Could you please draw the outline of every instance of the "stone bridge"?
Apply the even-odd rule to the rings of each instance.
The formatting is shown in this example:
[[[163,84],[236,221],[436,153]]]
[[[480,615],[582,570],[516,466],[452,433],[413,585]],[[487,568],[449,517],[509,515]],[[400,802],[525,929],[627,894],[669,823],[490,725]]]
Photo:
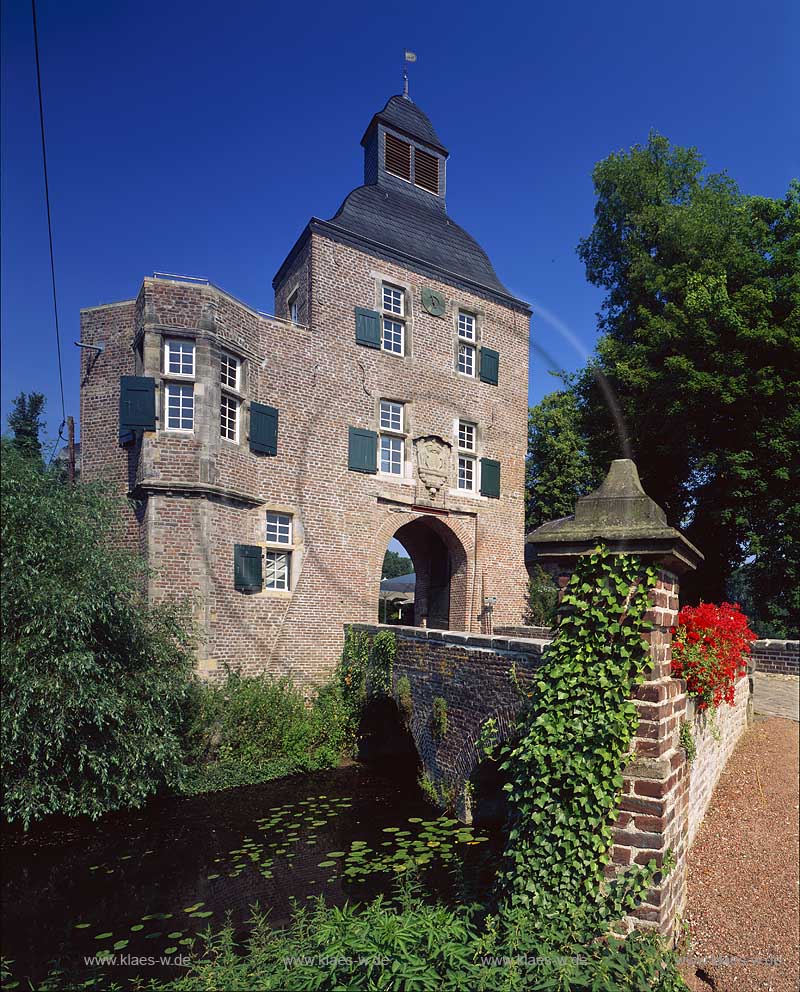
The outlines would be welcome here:
[[[409,728],[426,777],[435,787],[444,805],[452,805],[461,819],[467,822],[471,819],[469,792],[465,788],[481,759],[476,744],[486,719],[492,718],[496,721],[499,739],[505,739],[515,723],[515,717],[530,691],[531,678],[541,664],[550,637],[526,638],[477,634],[413,627],[354,624],[350,628],[373,636],[381,630],[391,630],[396,636],[397,644],[393,676],[393,690],[396,699],[398,681],[405,675],[411,687],[412,707]],[[446,702],[447,731],[442,739],[437,736],[433,715],[433,703],[438,696]]]

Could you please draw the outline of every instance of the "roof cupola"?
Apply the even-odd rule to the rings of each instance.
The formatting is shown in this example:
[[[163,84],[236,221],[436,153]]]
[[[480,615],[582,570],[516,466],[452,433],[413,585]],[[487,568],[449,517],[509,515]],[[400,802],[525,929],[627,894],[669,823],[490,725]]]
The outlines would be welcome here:
[[[384,109],[374,115],[361,141],[365,150],[364,167],[364,185],[373,185],[413,195],[426,205],[445,210],[446,162],[449,153],[438,137],[428,117],[405,94],[390,97]]]

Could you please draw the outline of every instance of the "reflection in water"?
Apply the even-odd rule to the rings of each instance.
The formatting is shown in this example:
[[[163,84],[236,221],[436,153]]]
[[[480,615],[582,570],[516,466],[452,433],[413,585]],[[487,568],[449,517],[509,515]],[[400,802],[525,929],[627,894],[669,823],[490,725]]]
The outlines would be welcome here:
[[[200,932],[229,922],[243,936],[252,904],[268,912],[275,927],[289,919],[292,898],[300,902],[322,894],[330,905],[362,901],[389,890],[398,874],[416,869],[430,894],[449,901],[478,898],[491,883],[498,839],[479,834],[434,811],[420,796],[411,780],[397,783],[361,766],[354,766],[191,798],[171,797],[152,802],[142,811],[114,814],[95,824],[38,827],[28,835],[7,830],[3,839],[3,956],[11,961],[14,980],[39,982],[53,967],[63,969],[69,989],[101,972],[117,983],[137,974],[150,978],[174,974],[179,968],[158,958],[188,953]],[[93,966],[86,958],[113,954],[155,960],[149,964]]]

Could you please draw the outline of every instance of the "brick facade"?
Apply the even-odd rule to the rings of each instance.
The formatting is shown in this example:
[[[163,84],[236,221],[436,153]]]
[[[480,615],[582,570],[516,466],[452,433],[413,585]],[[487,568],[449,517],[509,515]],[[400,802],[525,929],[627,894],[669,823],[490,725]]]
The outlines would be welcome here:
[[[84,480],[105,478],[134,501],[125,522],[124,543],[143,551],[152,570],[151,597],[189,596],[200,631],[199,670],[216,678],[225,664],[244,671],[289,674],[306,687],[330,674],[341,648],[343,623],[376,620],[383,554],[398,531],[418,570],[417,622],[469,631],[488,629],[484,600],[495,596],[494,621],[517,624],[523,615],[527,577],[524,565],[524,466],[526,449],[529,309],[493,285],[482,286],[459,272],[460,259],[452,258],[453,275],[423,261],[340,236],[333,227],[311,223],[274,280],[276,318],[266,317],[210,284],[176,278],[145,278],[136,300],[81,311],[81,341],[105,346],[99,354],[84,350],[81,372],[81,434]],[[290,590],[239,593],[234,587],[234,544],[266,545],[265,515],[269,510],[292,516]],[[378,431],[380,399],[404,403],[405,457],[401,475],[359,473],[348,468],[348,428]],[[166,429],[164,386],[175,379],[164,367],[164,341],[172,337],[195,344],[194,429],[180,434]],[[355,308],[381,310],[383,283],[403,290],[406,353],[402,356],[356,343]],[[156,380],[156,428],[122,448],[118,437],[120,380],[123,375],[149,376]],[[458,420],[476,424],[476,467],[482,458],[500,462],[500,498],[460,491],[457,482]],[[477,346],[500,354],[497,385],[456,371],[459,310],[475,315]],[[240,360],[239,440],[220,437],[220,358],[225,351]],[[255,454],[248,445],[250,402],[278,408],[278,455]],[[420,478],[419,443],[430,437],[445,457],[446,482],[433,494]],[[444,312],[434,317],[422,304],[422,289],[436,291],[444,299]],[[430,213],[446,226],[442,191]],[[415,187],[414,218],[429,194]],[[295,322],[289,320],[291,302],[296,304]]]
[[[763,639],[753,642],[751,650],[751,660],[756,671],[774,674],[800,675],[800,641],[790,640]]]

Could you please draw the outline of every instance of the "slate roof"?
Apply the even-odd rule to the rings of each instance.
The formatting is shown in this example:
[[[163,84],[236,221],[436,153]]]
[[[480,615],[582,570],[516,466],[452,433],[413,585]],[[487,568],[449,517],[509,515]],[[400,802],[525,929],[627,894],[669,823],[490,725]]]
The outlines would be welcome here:
[[[414,197],[376,185],[356,187],[347,197],[335,215],[322,225],[389,248],[435,267],[444,274],[461,278],[508,298],[514,298],[498,278],[487,254],[469,234],[439,209],[426,208]]]
[[[395,95],[390,98],[384,108],[373,117],[362,139],[362,146],[366,143],[367,137],[376,122],[380,121],[388,126],[441,152],[445,157],[449,154],[437,135],[428,117],[413,102],[410,98],[399,95]]]

